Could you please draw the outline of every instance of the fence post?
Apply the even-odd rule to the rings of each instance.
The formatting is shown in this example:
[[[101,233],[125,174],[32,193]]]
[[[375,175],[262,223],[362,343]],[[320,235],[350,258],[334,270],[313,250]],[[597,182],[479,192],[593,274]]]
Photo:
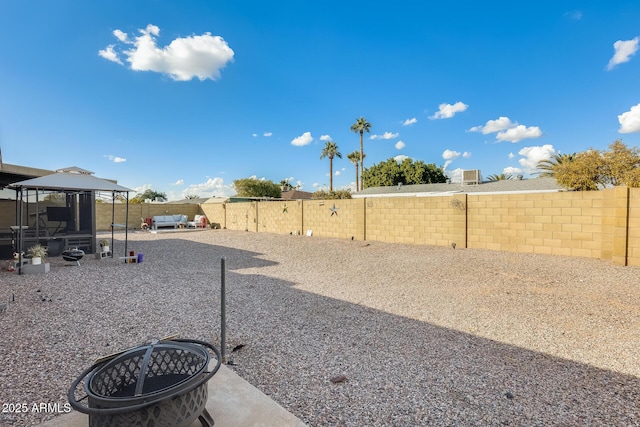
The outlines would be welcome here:
[[[225,358],[226,342],[226,285],[225,281],[226,271],[226,261],[224,255],[221,259],[221,342],[220,347],[222,363],[226,362]]]

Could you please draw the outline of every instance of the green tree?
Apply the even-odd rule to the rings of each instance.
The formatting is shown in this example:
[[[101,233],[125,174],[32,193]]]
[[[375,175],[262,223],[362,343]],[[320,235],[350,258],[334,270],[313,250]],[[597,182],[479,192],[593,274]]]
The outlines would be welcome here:
[[[541,177],[555,177],[555,170],[565,163],[573,161],[576,156],[576,153],[572,153],[570,154],[556,154],[552,155],[549,159],[543,160],[537,163],[536,169],[542,171],[536,173]]]
[[[233,185],[237,193],[237,197],[261,197],[280,198],[282,195],[281,189],[279,185],[269,180],[259,180],[253,177],[251,178],[238,179],[233,181]]]
[[[596,150],[589,150],[575,155],[572,161],[559,163],[553,168],[553,176],[559,184],[567,188],[579,191],[587,191],[598,190],[602,181],[603,159],[601,154]]]
[[[408,158],[399,163],[395,158],[389,158],[384,162],[374,165],[369,168],[362,174],[366,187],[377,186],[393,186],[401,183],[407,185],[433,183],[442,183],[446,182],[446,177],[442,169],[433,164],[427,164],[422,161],[414,161]]]
[[[365,155],[363,149],[363,136],[364,132],[370,133],[371,125],[365,118],[361,116],[351,127],[350,130],[355,133],[359,133],[360,137],[360,171],[361,173],[359,190],[362,190],[364,187],[364,180],[363,175],[365,170],[363,162]]]
[[[614,186],[624,185],[632,187],[640,187],[640,151],[637,147],[630,148],[618,140],[609,145],[608,150],[602,151],[592,149],[576,154],[570,162],[557,163],[554,168],[554,176],[559,184],[567,188],[580,191],[596,190]]]
[[[489,175],[487,178],[488,181],[492,182],[506,180],[510,180],[514,179],[512,175],[510,174],[500,173],[502,174],[497,174]]]
[[[333,187],[332,183],[333,179],[333,173],[332,164],[334,157],[342,158],[342,154],[338,151],[338,147],[336,143],[331,141],[327,141],[326,144],[321,153],[320,159],[327,157],[329,158],[330,176],[330,191],[333,191]]]
[[[152,189],[147,189],[142,193],[137,195],[129,200],[129,203],[136,204],[143,203],[147,198],[153,201],[158,198],[163,199],[167,199],[166,193],[162,192],[158,192]]]
[[[289,179],[282,179],[279,184],[281,188],[282,191],[290,191],[295,189],[295,188],[289,181]]]
[[[633,180],[631,177],[640,166],[640,152],[637,147],[629,148],[619,139],[610,144],[608,150],[602,153],[603,161],[603,169],[602,174],[605,179],[604,185],[611,185],[615,186],[622,185],[632,186]]]

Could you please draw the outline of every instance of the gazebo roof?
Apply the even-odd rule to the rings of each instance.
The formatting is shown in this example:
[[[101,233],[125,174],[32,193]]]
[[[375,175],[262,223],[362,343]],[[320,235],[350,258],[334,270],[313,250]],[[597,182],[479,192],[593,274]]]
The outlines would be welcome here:
[[[107,191],[126,192],[135,191],[110,181],[93,176],[91,172],[82,170],[78,168],[68,168],[63,171],[59,171],[55,173],[10,184],[9,187],[16,188],[34,189],[43,190],[58,190],[62,191],[66,190],[87,191]]]

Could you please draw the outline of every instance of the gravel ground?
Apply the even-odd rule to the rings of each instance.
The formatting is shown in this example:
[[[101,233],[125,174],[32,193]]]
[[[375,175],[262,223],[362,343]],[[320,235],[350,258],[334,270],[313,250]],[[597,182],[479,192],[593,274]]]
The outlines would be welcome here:
[[[33,404],[58,404],[63,412],[70,382],[97,357],[174,333],[219,344],[220,256],[227,258],[227,349],[230,368],[311,426],[523,425],[588,425],[625,426],[640,425],[640,269],[587,259],[497,252],[483,250],[404,245],[260,233],[211,230],[163,234],[129,233],[129,248],[145,254],[142,265],[85,257],[80,267],[67,265],[60,257],[51,259],[51,272],[44,275],[21,275],[0,271],[0,302],[15,299],[1,315],[0,426],[33,426],[57,415],[50,410],[35,412]],[[115,241],[115,253],[124,253],[121,233]],[[27,413],[14,413],[15,404],[27,403]]]

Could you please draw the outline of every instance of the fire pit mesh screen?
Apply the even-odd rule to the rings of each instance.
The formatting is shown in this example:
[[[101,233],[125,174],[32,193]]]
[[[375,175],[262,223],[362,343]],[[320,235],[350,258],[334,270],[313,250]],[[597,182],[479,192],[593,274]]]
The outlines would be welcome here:
[[[177,349],[161,350],[152,352],[149,361],[145,365],[145,348],[130,355],[130,357],[99,370],[92,378],[90,382],[90,392],[103,397],[131,397],[142,393],[146,395],[161,391],[167,387],[175,387],[205,368],[208,361],[200,355],[188,351]],[[143,364],[146,368],[146,372],[141,375]],[[142,386],[138,385],[139,381],[143,382]]]
[[[213,427],[213,420],[206,409],[208,394],[207,382],[219,369],[221,362],[220,352],[214,347],[204,341],[175,339],[175,340],[155,340],[149,344],[131,349],[102,359],[86,370],[75,380],[69,391],[69,401],[74,408],[89,415],[89,427],[114,427],[133,426],[156,427],[186,427],[191,425],[197,418],[204,427]],[[217,360],[216,366],[208,371],[211,356],[209,352],[213,352]],[[85,396],[78,399],[83,388]]]

